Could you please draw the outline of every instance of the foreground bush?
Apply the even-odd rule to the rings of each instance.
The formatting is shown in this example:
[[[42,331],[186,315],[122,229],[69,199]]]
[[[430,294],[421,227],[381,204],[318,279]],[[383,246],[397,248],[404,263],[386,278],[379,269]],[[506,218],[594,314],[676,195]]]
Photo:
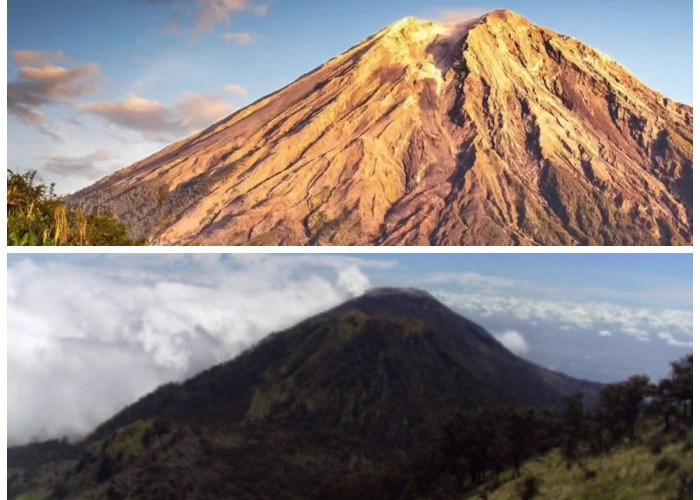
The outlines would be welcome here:
[[[70,208],[55,194],[53,185],[46,185],[37,180],[35,171],[20,174],[7,170],[7,244],[18,246],[84,245],[107,246],[121,246],[144,245],[147,241],[132,239],[129,226],[118,221],[108,212],[83,213],[79,208]]]

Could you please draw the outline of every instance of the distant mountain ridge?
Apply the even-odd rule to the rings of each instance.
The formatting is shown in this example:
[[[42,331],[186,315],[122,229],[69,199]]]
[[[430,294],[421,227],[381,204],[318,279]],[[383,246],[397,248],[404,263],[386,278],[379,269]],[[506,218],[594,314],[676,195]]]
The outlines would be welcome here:
[[[653,91],[610,58],[576,40],[535,25],[510,11],[498,10],[467,22],[449,25],[406,18],[390,26],[284,88],[256,102],[207,129],[107,177],[69,198],[85,208],[106,208],[155,244],[262,245],[683,245],[692,244],[692,108]]]

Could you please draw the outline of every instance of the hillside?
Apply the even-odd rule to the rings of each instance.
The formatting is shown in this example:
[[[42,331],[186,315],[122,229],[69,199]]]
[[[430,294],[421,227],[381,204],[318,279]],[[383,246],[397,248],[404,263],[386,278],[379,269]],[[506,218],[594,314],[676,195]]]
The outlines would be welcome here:
[[[601,386],[546,370],[514,356],[478,326],[448,309],[423,291],[381,288],[269,337],[231,361],[212,368],[183,383],[164,386],[120,412],[63,454],[81,455],[70,468],[46,475],[40,449],[12,450],[10,466],[17,492],[34,483],[31,475],[38,472],[41,485],[53,480],[51,491],[58,491],[67,498],[81,498],[86,494],[112,498],[276,498],[323,497],[332,478],[346,478],[390,468],[438,434],[455,412],[483,408],[502,409],[518,405],[562,411],[566,395],[585,392],[591,399]],[[49,465],[56,462],[55,454],[45,456]],[[31,457],[23,462],[15,457]]]
[[[136,420],[159,416],[197,425],[225,422],[247,422],[303,423],[366,438],[369,431],[378,442],[411,443],[430,434],[456,409],[517,404],[554,408],[561,407],[563,396],[578,392],[594,395],[599,385],[570,378],[520,359],[505,349],[482,328],[457,314],[426,293],[402,289],[380,289],[368,293],[283,332],[276,333],[234,360],[212,368],[181,384],[171,384],[156,391],[115,416],[97,429],[95,435],[100,437]],[[401,423],[396,421],[396,414],[402,415]]]
[[[535,25],[515,13],[499,10],[467,22],[449,25],[409,18],[400,20],[285,87],[198,133],[107,177],[73,195],[70,201],[90,210],[96,207],[109,210],[154,244],[177,245],[687,245],[692,243],[692,108],[654,92],[613,60],[579,41]]]
[[[552,500],[597,500],[602,498],[620,500],[692,500],[692,432],[681,428],[674,434],[663,434],[657,422],[650,422],[648,428],[638,441],[618,446],[605,455],[588,457],[569,469],[559,450],[554,450],[543,456],[532,459],[522,466],[523,477],[534,477],[540,481],[539,493],[531,497]],[[509,475],[504,475],[500,486],[482,489],[488,493],[488,500],[521,500],[524,479],[510,479]],[[468,496],[466,500],[482,500],[482,492]]]

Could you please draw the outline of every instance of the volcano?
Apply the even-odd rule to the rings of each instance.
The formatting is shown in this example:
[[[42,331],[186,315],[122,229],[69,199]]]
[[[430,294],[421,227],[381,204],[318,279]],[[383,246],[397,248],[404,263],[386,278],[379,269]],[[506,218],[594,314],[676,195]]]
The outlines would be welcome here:
[[[692,245],[692,107],[675,102],[651,89],[610,58],[579,41],[535,25],[516,14],[501,9],[469,21],[448,25],[406,17],[275,93],[257,101],[207,129],[107,177],[69,198],[86,209],[106,209],[130,224],[136,235],[164,245]]]
[[[377,289],[281,332],[274,333],[232,360],[209,369],[184,382],[165,385],[116,414],[77,444],[52,442],[8,449],[12,499],[49,477],[59,477],[52,486],[64,498],[333,498],[322,494],[311,494],[324,483],[376,470],[401,460],[435,438],[455,412],[484,408],[499,409],[520,406],[556,411],[563,409],[565,397],[579,393],[591,401],[601,386],[592,382],[575,379],[528,362],[509,352],[481,327],[446,307],[426,292],[410,289]]]

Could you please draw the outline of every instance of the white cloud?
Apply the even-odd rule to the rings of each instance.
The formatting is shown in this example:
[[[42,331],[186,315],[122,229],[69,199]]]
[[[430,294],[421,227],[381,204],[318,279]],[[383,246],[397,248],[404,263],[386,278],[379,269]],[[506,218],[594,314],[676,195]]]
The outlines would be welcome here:
[[[650,331],[671,330],[678,335],[692,337],[692,311],[677,309],[654,309],[643,307],[636,308],[608,302],[553,300],[511,296],[503,294],[436,291],[435,295],[449,305],[464,311],[469,315],[485,318],[502,315],[524,321],[545,321],[557,324],[562,328],[569,326],[585,330],[598,331],[603,330],[618,331],[642,341],[649,341]]]
[[[248,94],[248,90],[242,86],[241,85],[233,84],[228,84],[223,87],[223,90],[234,95],[241,96],[245,96]]]
[[[255,40],[255,36],[253,34],[246,32],[230,32],[224,34],[223,37],[224,40],[238,44],[250,44]]]
[[[529,345],[524,336],[516,330],[508,330],[495,335],[496,339],[505,347],[516,355],[525,355],[529,350]]]
[[[369,288],[370,284],[369,278],[356,266],[348,266],[338,270],[338,285],[349,292],[354,296],[359,296]]]
[[[659,338],[666,341],[669,345],[677,347],[692,347],[692,341],[683,341],[679,340],[669,332],[662,331],[657,334]]]
[[[610,337],[612,336],[612,332],[609,330],[603,329],[598,332],[599,336],[604,337]]]
[[[435,14],[434,19],[440,22],[447,23],[456,23],[474,19],[480,17],[486,13],[488,9],[477,7],[472,8],[454,9],[437,9]]]
[[[316,259],[279,256],[193,256],[133,255],[75,256],[49,258],[14,257],[8,264],[8,442],[14,444],[42,438],[85,433],[125,405],[165,382],[183,379],[214,364],[229,359],[264,336],[335,305],[371,285],[362,269],[388,265],[364,259],[328,256]]]

